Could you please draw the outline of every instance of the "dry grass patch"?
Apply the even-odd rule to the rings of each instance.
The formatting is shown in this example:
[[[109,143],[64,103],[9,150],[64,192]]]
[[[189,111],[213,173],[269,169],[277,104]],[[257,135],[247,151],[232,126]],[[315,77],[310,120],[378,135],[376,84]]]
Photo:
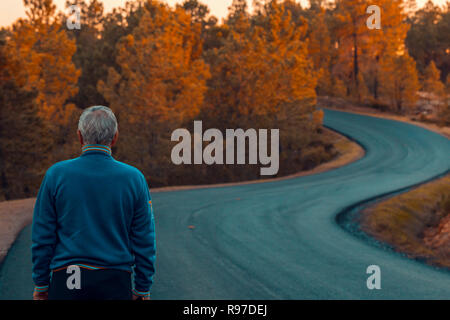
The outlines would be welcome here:
[[[389,244],[397,251],[406,253],[410,257],[424,260],[431,264],[450,268],[450,174],[440,179],[428,183],[403,194],[391,198],[364,210],[360,218],[361,228],[366,232],[377,239]]]

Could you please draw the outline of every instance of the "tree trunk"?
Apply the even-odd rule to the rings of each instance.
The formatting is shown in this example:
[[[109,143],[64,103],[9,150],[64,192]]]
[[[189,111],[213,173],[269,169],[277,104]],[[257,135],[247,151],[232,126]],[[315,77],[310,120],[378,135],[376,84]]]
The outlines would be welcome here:
[[[359,82],[358,75],[359,71],[358,60],[358,53],[357,36],[356,27],[357,29],[356,20],[353,20],[353,42],[354,50],[353,59],[353,63],[354,83],[358,101],[360,101]]]
[[[376,59],[375,73],[374,78],[374,99],[377,100],[378,98],[378,89],[379,85],[378,76],[378,69],[379,57],[377,54]]]

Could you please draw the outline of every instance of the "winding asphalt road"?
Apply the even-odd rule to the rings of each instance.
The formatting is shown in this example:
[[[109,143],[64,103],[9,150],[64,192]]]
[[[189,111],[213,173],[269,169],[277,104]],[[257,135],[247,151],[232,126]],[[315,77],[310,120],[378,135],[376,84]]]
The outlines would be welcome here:
[[[450,140],[427,130],[405,123],[342,112],[326,110],[324,122],[327,126],[357,140],[366,150],[365,157],[344,167],[320,174],[267,183],[160,193],[153,194],[157,234],[157,272],[152,292],[153,299],[450,299],[450,272],[434,268],[372,245],[344,230],[336,222],[336,215],[350,205],[381,194],[416,184],[448,171],[450,167]],[[32,291],[30,247],[30,227],[26,227],[6,257],[0,272],[0,299],[29,299]],[[366,284],[368,266],[376,264],[381,268],[381,290],[368,290]]]

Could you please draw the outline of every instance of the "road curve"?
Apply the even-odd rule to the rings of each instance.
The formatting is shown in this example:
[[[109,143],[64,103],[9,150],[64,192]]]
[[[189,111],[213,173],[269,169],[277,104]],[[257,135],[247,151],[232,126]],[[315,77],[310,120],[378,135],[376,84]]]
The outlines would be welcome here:
[[[372,245],[344,230],[335,222],[336,215],[348,206],[372,197],[419,183],[450,170],[450,140],[433,132],[406,123],[326,109],[324,122],[327,126],[356,140],[366,149],[366,156],[357,161],[334,170],[314,175],[267,183],[158,193],[153,194],[157,236],[157,272],[152,293],[153,299],[450,299],[450,272],[434,268]],[[6,257],[0,272],[0,299],[29,299],[32,291],[30,247],[30,228],[26,227]],[[368,265],[378,265],[381,269],[381,290],[369,290],[366,285]]]

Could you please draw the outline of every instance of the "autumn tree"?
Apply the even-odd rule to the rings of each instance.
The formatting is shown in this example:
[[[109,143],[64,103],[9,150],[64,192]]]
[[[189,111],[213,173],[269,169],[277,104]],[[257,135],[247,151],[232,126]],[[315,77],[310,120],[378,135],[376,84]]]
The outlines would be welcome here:
[[[38,109],[35,103],[36,91],[28,91],[23,89],[23,79],[14,77],[22,67],[20,61],[16,59],[15,53],[6,45],[11,33],[3,29],[0,33],[0,200],[6,200],[27,197],[38,189],[42,175],[49,164],[49,153],[51,146],[48,134],[49,124],[38,116]]]
[[[208,6],[202,3],[201,3],[197,0],[185,0],[181,5],[177,5],[179,6],[185,10],[188,14],[190,14],[193,22],[202,24],[202,29],[208,23],[207,18],[209,14],[209,10]]]
[[[65,124],[74,107],[73,105],[66,105],[66,101],[78,91],[76,84],[80,72],[75,67],[71,60],[76,48],[74,42],[69,40],[56,13],[56,7],[51,0],[24,0],[28,19],[19,21],[13,25],[11,38],[9,44],[15,51],[17,59],[24,61],[24,67],[18,76],[26,79],[25,88],[38,91],[36,101],[41,116],[58,124]]]
[[[56,12],[56,8],[51,0],[24,0],[27,18],[16,21],[13,25],[2,32],[0,55],[1,64],[0,73],[0,181],[3,190],[1,197],[8,199],[29,196],[35,192],[45,171],[52,162],[66,158],[72,154],[75,138],[75,127],[68,125],[74,121],[75,106],[67,102],[78,90],[76,85],[79,74],[71,60],[75,49],[75,43],[69,40],[61,25],[61,18]]]
[[[440,77],[440,72],[436,67],[434,61],[431,61],[430,63],[425,70],[424,73],[422,84],[422,90],[428,93],[433,93],[436,97],[441,98],[445,95],[445,87],[443,83],[441,82]]]
[[[340,59],[339,63],[343,66],[344,77],[347,77],[349,84],[349,92],[359,100],[361,100],[361,88],[365,84],[361,82],[360,67],[361,62],[360,59],[361,52],[367,47],[365,36],[369,30],[366,25],[367,16],[366,11],[368,4],[367,0],[336,0],[335,14],[338,22],[335,29],[337,35],[340,54]],[[345,71],[345,66],[350,66],[349,70]]]
[[[438,35],[437,38],[438,45],[437,50],[438,54],[436,59],[436,65],[441,73],[441,81],[445,82],[447,78],[450,73],[450,27],[450,1],[447,1],[445,6],[443,6],[442,13],[442,17],[437,26]]]
[[[282,161],[288,162],[292,159],[292,165],[298,167],[299,163],[307,164],[307,146],[317,138],[317,130],[321,125],[321,113],[315,114],[315,107],[317,74],[314,70],[314,65],[308,56],[308,43],[306,39],[307,25],[299,26],[292,20],[290,11],[284,6],[284,2],[268,1],[258,7],[260,11],[255,12],[254,17],[250,17],[243,3],[235,2],[226,21],[226,26],[229,30],[229,34],[224,40],[224,45],[208,54],[207,60],[211,65],[212,78],[209,82],[206,118],[210,119],[219,128],[230,126],[248,128],[279,128],[283,133],[281,137]]]
[[[404,52],[402,55],[395,56],[384,59],[381,65],[381,91],[383,95],[394,109],[399,112],[407,111],[415,107],[415,104],[417,100],[417,92],[420,88],[414,59]]]
[[[40,118],[51,123],[51,135],[54,139],[55,145],[59,145],[54,158],[59,159],[64,153],[63,145],[68,141],[75,138],[74,128],[68,126],[75,115],[75,105],[66,102],[78,92],[77,81],[80,73],[72,62],[72,57],[76,49],[74,41],[69,40],[66,33],[61,24],[61,18],[56,13],[56,7],[51,0],[24,0],[28,19],[20,19],[11,27],[11,35],[7,44],[14,56],[20,63],[21,67],[15,75],[24,90],[36,92],[35,102]]]
[[[432,60],[441,72],[441,81],[445,81],[447,75],[450,71],[450,50],[449,46],[450,40],[450,1],[442,7],[436,5],[431,1],[429,1],[409,19],[411,26],[407,36],[406,43],[408,49],[411,55],[416,61],[419,72],[423,74],[427,66],[428,66]]]
[[[118,53],[116,59],[119,69],[109,68],[107,80],[99,82],[98,88],[116,114],[120,125],[122,142],[117,149],[118,156],[140,167],[148,176],[151,171],[154,183],[166,183],[167,174],[160,169],[170,164],[170,134],[172,130],[193,119],[198,113],[203,103],[206,81],[210,74],[207,66],[201,58],[200,25],[191,23],[191,17],[181,8],[171,9],[165,4],[149,0],[144,7],[138,26],[128,35],[122,38],[118,44]]]
[[[405,39],[410,25],[406,24],[407,16],[406,6],[404,0],[380,0],[375,4],[380,8],[381,20],[381,25],[379,29],[370,29],[366,24],[369,14],[365,11],[371,3],[364,0],[336,1],[336,6],[332,11],[336,21],[332,28],[335,32],[337,38],[335,43],[339,53],[337,63],[333,66],[332,73],[333,79],[341,79],[347,82],[347,91],[350,96],[354,96],[361,102],[363,97],[376,104],[388,102],[397,111],[405,102],[411,107],[416,96],[414,92],[408,99],[412,101],[404,101],[403,96],[400,92],[416,87],[417,74],[405,47]],[[408,68],[406,73],[413,76],[406,86],[400,85],[397,89],[389,88],[387,84],[381,81],[401,83],[397,68],[402,65]]]
[[[422,81],[422,89],[427,95],[427,99],[430,104],[435,104],[437,113],[441,113],[445,107],[447,103],[446,98],[446,90],[445,85],[441,82],[440,77],[440,71],[436,67],[434,61],[431,61],[425,70]]]
[[[370,30],[366,35],[367,50],[364,53],[364,57],[362,61],[364,62],[363,72],[372,96],[375,100],[379,100],[380,76],[380,66],[384,60],[394,61],[396,57],[405,53],[405,40],[409,26],[406,22],[406,15],[403,0],[381,0],[376,3],[381,8],[381,29]]]
[[[192,23],[201,25],[201,38],[203,46],[203,52],[213,48],[221,45],[221,35],[224,30],[221,26],[217,24],[218,20],[215,16],[210,15],[210,11],[207,5],[197,0],[185,0],[181,5],[177,5],[185,10],[191,17]]]
[[[81,72],[76,86],[80,89],[77,93],[70,101],[80,108],[85,108],[94,105],[101,105],[106,103],[103,97],[97,90],[97,82],[101,79],[105,79],[107,72],[107,62],[103,54],[102,49],[104,41],[102,37],[104,13],[103,15],[103,4],[98,0],[92,0],[88,3],[84,0],[72,0],[66,2],[66,7],[73,5],[77,5],[80,10],[80,29],[65,29],[69,38],[75,40],[76,46],[76,51],[73,56],[73,61],[75,65]],[[63,25],[65,25],[67,20],[72,17],[67,16],[63,16]]]
[[[311,19],[310,24],[311,25],[309,37],[309,45],[308,49],[309,55],[313,61],[315,70],[318,70],[318,85],[317,90],[319,94],[332,94],[333,91],[332,86],[333,86],[331,76],[331,61],[333,53],[332,50],[331,39],[326,19],[326,13],[324,7],[316,1],[311,3],[310,11],[314,12]]]
[[[213,78],[210,82],[212,87],[210,100],[222,104],[220,109],[231,115],[230,121],[234,121],[233,117],[239,117],[243,115],[250,118],[254,115],[270,115],[277,112],[282,105],[288,102],[299,101],[306,104],[315,102],[315,91],[316,77],[311,60],[309,60],[307,42],[300,40],[305,37],[306,27],[297,28],[291,20],[290,15],[278,1],[270,1],[268,6],[263,11],[264,20],[258,25],[253,25],[246,11],[240,13],[241,6],[230,13],[230,17],[227,21],[227,26],[230,30],[229,36],[225,41],[225,45],[207,59],[211,63]]]

